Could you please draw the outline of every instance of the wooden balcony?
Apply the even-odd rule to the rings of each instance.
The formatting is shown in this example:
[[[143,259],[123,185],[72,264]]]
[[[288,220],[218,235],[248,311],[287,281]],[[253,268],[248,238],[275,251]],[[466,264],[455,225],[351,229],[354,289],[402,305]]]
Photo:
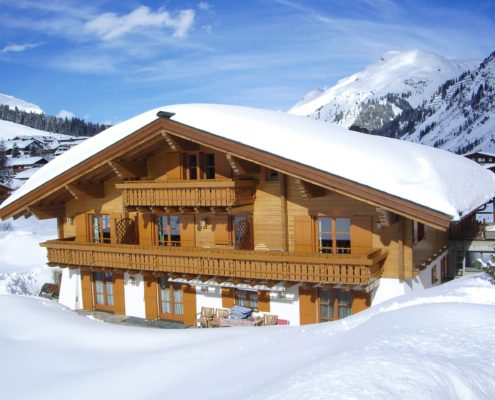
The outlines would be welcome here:
[[[132,206],[157,206],[165,207],[169,206],[186,207],[232,207],[253,204],[256,186],[256,182],[252,180],[197,180],[193,181],[131,181],[119,184],[116,184],[117,189],[121,189],[125,207]]]
[[[111,268],[140,271],[162,272],[265,280],[360,285],[368,285],[381,275],[383,262],[387,254],[378,249],[362,255],[303,254],[275,252],[193,248],[144,246],[140,245],[85,244],[64,240],[55,240],[42,243],[42,247],[47,247],[49,264],[67,267],[82,267]]]

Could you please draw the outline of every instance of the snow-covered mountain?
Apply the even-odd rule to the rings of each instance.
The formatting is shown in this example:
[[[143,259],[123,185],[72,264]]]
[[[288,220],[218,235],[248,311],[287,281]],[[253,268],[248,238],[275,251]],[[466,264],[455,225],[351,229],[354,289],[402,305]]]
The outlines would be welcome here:
[[[312,90],[288,112],[292,114],[300,115],[335,123],[348,127],[355,126],[358,130],[369,131],[380,128],[401,113],[405,109],[414,108],[430,97],[444,82],[457,76],[468,70],[476,67],[481,60],[450,60],[440,56],[419,50],[412,50],[403,52],[391,51],[384,54],[379,61],[367,67],[362,71],[341,80],[334,86],[315,96],[318,91]]]
[[[0,93],[0,104],[7,105],[13,110],[16,106],[20,110],[28,112],[34,112],[32,113],[42,114],[43,110],[37,105],[15,97],[8,95]]]
[[[49,132],[32,128],[27,126],[8,121],[0,120],[0,140],[11,140],[15,138],[36,138],[40,140],[47,138],[53,138],[59,140],[67,140],[75,137],[69,135]]]
[[[495,51],[477,67],[443,83],[428,99],[414,109],[407,110],[386,125],[371,133],[396,137],[410,141],[418,142],[452,151],[461,154],[478,150],[490,152],[495,152]]]

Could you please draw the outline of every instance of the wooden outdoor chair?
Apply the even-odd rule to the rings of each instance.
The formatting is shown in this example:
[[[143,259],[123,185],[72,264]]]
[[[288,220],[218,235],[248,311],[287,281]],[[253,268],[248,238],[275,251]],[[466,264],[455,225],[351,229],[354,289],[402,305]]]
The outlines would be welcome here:
[[[278,316],[276,315],[268,314],[264,314],[263,317],[263,321],[262,325],[264,326],[275,325],[277,324]]]
[[[227,309],[215,309],[215,315],[213,319],[210,322],[209,326],[212,327],[220,327],[220,321],[221,319],[226,317],[229,313],[229,310]]]
[[[208,328],[210,323],[215,315],[215,310],[214,308],[206,307],[201,307],[201,312],[196,315],[196,326],[202,327]]]

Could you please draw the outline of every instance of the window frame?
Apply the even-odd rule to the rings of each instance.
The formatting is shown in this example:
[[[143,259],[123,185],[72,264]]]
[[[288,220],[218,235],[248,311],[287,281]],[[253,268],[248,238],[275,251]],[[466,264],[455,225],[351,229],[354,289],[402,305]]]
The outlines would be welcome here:
[[[251,308],[256,313],[259,309],[259,300],[260,296],[258,291],[247,290],[243,289],[239,289],[235,288],[234,291],[234,304],[242,307]],[[244,300],[242,301],[238,300],[244,296]],[[240,294],[246,295],[241,297]],[[254,304],[252,303],[254,298]]]
[[[352,291],[344,291],[339,289],[329,288],[331,289],[322,288],[318,288],[317,298],[318,300],[318,323],[333,321],[345,318],[352,315],[352,310],[353,298]],[[322,309],[322,305],[328,307],[331,314],[329,317],[323,317]],[[322,291],[329,292],[330,301],[322,301]]]
[[[183,286],[181,283],[171,282],[166,277],[158,277],[157,281],[158,314],[161,320],[183,321],[185,309],[184,306],[184,295]],[[170,312],[164,312],[163,305],[164,303],[168,303],[170,308]],[[168,292],[168,298],[164,300],[163,294]],[[175,294],[180,293],[180,301],[177,300],[179,299]]]
[[[159,246],[174,247],[181,247],[181,220],[180,215],[176,214],[155,214],[154,219],[155,224],[156,228],[155,241],[155,245]],[[172,240],[172,232],[173,228],[171,224],[171,218],[177,218],[177,224],[176,229],[178,229],[178,240]],[[160,223],[159,221],[163,221],[163,218],[165,218],[167,222],[166,227],[166,232],[167,240],[161,240],[160,237],[161,231],[163,228],[163,222]]]
[[[92,213],[88,215],[89,221],[89,235],[90,243],[101,244],[108,244],[112,243],[112,234],[111,221],[110,214],[98,214]],[[99,224],[95,225],[94,222],[97,218]],[[95,234],[97,228],[98,234],[96,238]],[[104,224],[106,220],[107,224]],[[107,232],[107,235],[104,234]]]
[[[340,255],[352,254],[352,219],[350,216],[332,215],[333,216],[325,215],[315,216],[315,232],[316,238],[315,245],[317,253]],[[348,231],[337,231],[337,220],[344,219],[348,221]],[[348,240],[349,244],[348,247],[338,247],[338,241],[343,239],[338,238],[339,235],[348,235],[349,239]],[[331,229],[330,231],[324,231],[320,230],[321,223],[319,222],[324,219],[328,219],[330,221]],[[322,234],[331,236],[331,246],[323,246]]]
[[[112,272],[101,270],[97,271],[93,271],[91,277],[92,277],[93,291],[93,303],[94,309],[105,311],[113,312],[115,308],[115,288],[114,275]],[[103,296],[103,302],[100,302],[99,295]],[[98,275],[101,274],[103,279],[98,279]],[[101,287],[99,283],[99,282],[101,282]]]
[[[182,180],[212,180],[216,179],[216,160],[215,153],[210,151],[211,152],[186,152],[182,153]],[[194,163],[190,162],[194,159]]]

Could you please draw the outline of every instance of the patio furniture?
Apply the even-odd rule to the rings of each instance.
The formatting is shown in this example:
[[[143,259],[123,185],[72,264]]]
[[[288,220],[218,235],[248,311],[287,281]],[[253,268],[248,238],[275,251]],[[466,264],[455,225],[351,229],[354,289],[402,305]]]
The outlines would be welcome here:
[[[209,323],[209,327],[220,327],[220,321],[222,318],[226,318],[229,313],[229,310],[227,309],[215,309],[215,314],[213,318]]]
[[[264,314],[263,316],[263,320],[262,325],[264,326],[275,325],[277,324],[278,316],[276,315],[268,314]]]
[[[201,307],[201,312],[196,315],[196,326],[203,327],[208,328],[211,321],[214,317],[215,313],[215,309],[214,308],[206,307]]]

